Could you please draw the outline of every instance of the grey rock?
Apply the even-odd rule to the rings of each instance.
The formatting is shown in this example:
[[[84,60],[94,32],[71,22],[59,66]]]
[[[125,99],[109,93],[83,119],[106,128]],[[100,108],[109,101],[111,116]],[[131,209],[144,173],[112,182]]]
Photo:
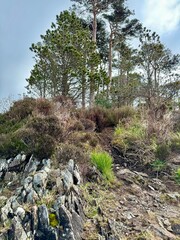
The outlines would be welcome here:
[[[15,212],[16,216],[18,216],[19,217],[22,222],[25,216],[25,211],[22,207],[18,207],[16,211]]]
[[[35,173],[37,169],[38,164],[37,160],[32,156],[34,155],[32,155],[29,160],[28,163],[27,163],[24,171],[25,175],[26,175],[30,173]]]
[[[48,228],[49,224],[49,216],[47,208],[45,204],[44,204],[38,207],[38,228],[43,231]]]
[[[62,205],[59,209],[60,222],[63,229],[62,231],[61,229],[60,238],[62,240],[76,240],[75,237],[72,224],[72,218],[71,213],[67,210],[65,206]]]
[[[43,159],[42,164],[43,162],[43,165],[42,170],[43,170],[47,173],[49,173],[51,169],[51,163],[50,159]]]
[[[28,192],[28,193],[26,197],[26,202],[32,204],[34,204],[36,200],[40,199],[39,198],[36,192],[32,189],[29,191]]]
[[[62,173],[63,178],[64,188],[66,191],[69,191],[72,186],[73,186],[73,182],[74,182],[72,173],[67,169]]]
[[[68,163],[68,167],[67,168],[72,175],[73,173],[75,168],[75,164],[73,159],[70,159]]]
[[[14,217],[12,221],[12,226],[14,238],[16,240],[23,240],[27,239],[27,237],[26,233],[23,228],[17,217]]]
[[[158,236],[165,240],[167,240],[172,239],[170,240],[176,239],[176,236],[168,231],[164,228],[158,225],[154,224],[152,224],[149,229],[156,233],[157,235]]]
[[[14,172],[6,172],[5,176],[4,177],[4,181],[13,181],[17,180],[17,174]]]
[[[34,175],[33,182],[33,187],[36,192],[38,195],[39,196],[43,196],[44,191],[45,192],[47,180],[47,173],[44,171],[40,171],[38,172]]]

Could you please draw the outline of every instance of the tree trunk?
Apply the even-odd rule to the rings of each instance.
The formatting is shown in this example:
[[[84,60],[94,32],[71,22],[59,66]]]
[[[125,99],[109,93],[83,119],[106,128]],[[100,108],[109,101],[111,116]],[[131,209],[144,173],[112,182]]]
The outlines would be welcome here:
[[[86,81],[85,76],[82,76],[82,108],[85,108],[86,106],[85,100],[86,92],[86,88],[85,83]]]
[[[113,34],[112,27],[110,27],[111,30],[109,42],[109,50],[108,63],[109,67],[108,65],[108,74],[110,82],[109,83],[107,86],[107,98],[109,98],[110,88],[111,90],[112,78],[112,55],[113,39]]]

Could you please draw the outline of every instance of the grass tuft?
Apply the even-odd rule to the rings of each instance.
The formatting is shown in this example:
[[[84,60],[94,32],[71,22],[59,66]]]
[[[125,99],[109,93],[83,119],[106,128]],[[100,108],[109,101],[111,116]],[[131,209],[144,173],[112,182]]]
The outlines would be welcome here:
[[[114,180],[114,174],[112,168],[113,161],[111,156],[106,152],[105,151],[99,152],[95,151],[91,153],[91,161],[97,168],[102,174],[106,180],[107,179],[110,183],[111,182]]]

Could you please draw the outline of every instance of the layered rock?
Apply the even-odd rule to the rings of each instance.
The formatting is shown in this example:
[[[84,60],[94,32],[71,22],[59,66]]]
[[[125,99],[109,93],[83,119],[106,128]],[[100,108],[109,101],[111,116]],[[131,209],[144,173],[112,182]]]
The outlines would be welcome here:
[[[23,240],[27,239],[42,240],[46,239],[53,240],[61,239],[64,240],[80,240],[83,227],[84,217],[81,200],[78,187],[81,181],[77,165],[75,164],[73,160],[70,160],[66,168],[62,171],[56,171],[56,179],[52,181],[49,177],[54,173],[51,167],[51,159],[44,159],[40,161],[31,156],[28,160],[25,155],[18,155],[16,158],[2,161],[0,163],[1,180],[5,180],[5,175],[12,173],[16,173],[16,179],[20,185],[19,187],[15,189],[13,195],[8,199],[2,196],[0,200],[2,204],[0,211],[0,240],[9,239],[9,240],[14,239]],[[50,181],[55,185],[49,189],[48,185]],[[22,164],[25,170],[21,173],[22,167]],[[19,175],[18,172],[18,167],[19,169]]]

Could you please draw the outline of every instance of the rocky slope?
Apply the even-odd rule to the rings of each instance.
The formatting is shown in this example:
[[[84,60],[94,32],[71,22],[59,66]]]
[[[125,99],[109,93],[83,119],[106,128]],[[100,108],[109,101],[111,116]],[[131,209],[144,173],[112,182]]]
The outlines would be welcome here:
[[[58,239],[65,240],[94,240],[98,239],[102,240],[149,239],[156,240],[165,239],[180,239],[180,199],[179,186],[167,178],[161,179],[153,178],[144,173],[130,170],[119,164],[114,165],[116,180],[111,184],[104,181],[100,173],[94,168],[90,169],[90,180],[83,183],[80,171],[73,160],[69,160],[66,166],[61,165],[55,169],[50,159],[43,159],[41,162],[32,156],[27,156],[23,154],[19,154],[14,158],[0,160],[0,187],[1,191],[0,200],[0,240],[11,239],[23,240],[27,239],[44,240],[42,239],[54,240]],[[176,164],[179,164],[178,156],[176,156]]]

